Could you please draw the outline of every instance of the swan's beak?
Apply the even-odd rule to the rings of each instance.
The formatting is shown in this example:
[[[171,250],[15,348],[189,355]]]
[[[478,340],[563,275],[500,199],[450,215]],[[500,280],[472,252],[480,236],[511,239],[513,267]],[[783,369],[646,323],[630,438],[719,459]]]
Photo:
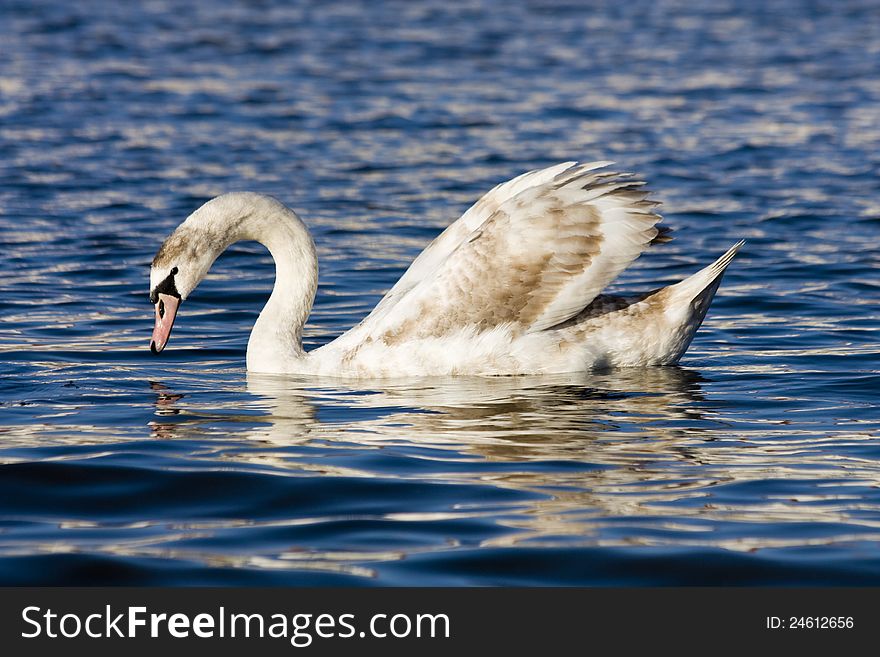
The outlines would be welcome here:
[[[179,298],[170,294],[159,293],[158,297],[159,299],[155,305],[156,311],[155,320],[155,324],[150,345],[151,350],[154,354],[158,354],[163,350],[167,343],[170,335],[180,302]]]

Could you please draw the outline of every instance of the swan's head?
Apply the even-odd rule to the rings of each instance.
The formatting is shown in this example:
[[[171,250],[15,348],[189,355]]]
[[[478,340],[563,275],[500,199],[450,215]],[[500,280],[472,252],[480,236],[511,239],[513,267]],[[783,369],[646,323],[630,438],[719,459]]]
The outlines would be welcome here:
[[[177,251],[172,258],[172,251],[165,248],[175,236],[171,235],[155,258],[151,271],[150,301],[155,305],[155,323],[150,345],[153,354],[161,352],[167,344],[180,304],[196,286],[201,279],[194,275],[193,266],[185,256],[185,252]]]
[[[160,353],[167,343],[182,297],[177,287],[175,278],[179,273],[179,267],[174,266],[169,269],[165,267],[158,269],[154,266],[151,271],[151,284],[150,301],[155,305],[155,322],[150,345],[152,353]],[[167,275],[161,279],[161,274],[167,269]],[[159,283],[153,283],[155,279],[159,279]]]
[[[221,196],[207,202],[192,214],[166,239],[153,259],[150,276],[150,301],[155,305],[155,323],[150,346],[153,353],[160,353],[167,344],[179,306],[197,286],[205,276],[216,258],[237,236],[236,227],[247,214],[242,198],[247,194],[240,193]]]

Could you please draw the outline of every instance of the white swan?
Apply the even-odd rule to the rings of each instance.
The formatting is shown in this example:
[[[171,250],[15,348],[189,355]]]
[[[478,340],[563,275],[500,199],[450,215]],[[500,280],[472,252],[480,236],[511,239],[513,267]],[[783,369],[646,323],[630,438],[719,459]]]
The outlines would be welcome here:
[[[151,300],[157,308],[151,348],[156,354],[165,347],[179,306],[205,276],[216,257],[235,241],[256,240],[268,248],[276,264],[276,280],[270,298],[253,327],[247,350],[247,369],[254,372],[366,377],[441,375],[507,375],[565,373],[597,367],[674,364],[683,355],[702,321],[724,272],[742,243],[736,244],[713,264],[676,284],[633,297],[613,297],[599,294],[652,243],[668,241],[668,230],[654,226],[661,220],[641,183],[606,169],[608,161],[578,165],[572,161],[524,174],[493,189],[443,232],[415,260],[407,271],[364,320],[331,343],[307,353],[302,348],[302,332],[316,294],[318,270],[315,246],[301,218],[274,198],[253,193],[229,193],[210,200],[188,217],[164,242],[151,264]]]

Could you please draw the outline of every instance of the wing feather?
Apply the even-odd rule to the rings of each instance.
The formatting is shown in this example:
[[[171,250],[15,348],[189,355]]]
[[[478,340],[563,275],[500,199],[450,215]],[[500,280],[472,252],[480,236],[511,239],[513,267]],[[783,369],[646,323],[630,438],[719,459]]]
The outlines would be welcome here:
[[[551,183],[561,174],[574,168],[575,162],[564,162],[547,168],[529,171],[498,185],[484,195],[457,220],[451,224],[420,253],[402,276],[380,301],[367,318],[372,320],[385,315],[398,300],[410,290],[436,270],[463,241],[473,238],[474,233],[503,203],[517,194],[529,188]],[[611,163],[597,162],[587,166],[599,167]]]
[[[418,258],[361,326],[370,337],[388,342],[446,335],[467,327],[483,332],[503,325],[519,333],[546,330],[573,317],[582,310],[662,233],[654,226],[661,220],[641,181],[605,169],[607,161],[580,165],[568,163],[524,174],[493,189],[445,231]]]

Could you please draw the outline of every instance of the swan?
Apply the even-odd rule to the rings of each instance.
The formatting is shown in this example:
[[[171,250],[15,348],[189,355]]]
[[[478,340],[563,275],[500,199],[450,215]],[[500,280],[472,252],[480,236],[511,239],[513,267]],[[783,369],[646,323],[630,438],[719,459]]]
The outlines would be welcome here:
[[[608,169],[612,162],[564,163],[523,174],[493,188],[427,246],[366,318],[332,342],[306,353],[301,336],[316,294],[318,275],[317,252],[308,230],[296,213],[272,197],[250,192],[232,192],[211,199],[193,213],[164,241],[151,264],[150,298],[155,307],[155,322],[150,348],[159,354],[167,344],[180,305],[206,275],[214,260],[235,241],[255,240],[267,247],[276,265],[275,287],[252,329],[247,349],[247,370],[260,373],[356,377],[396,377],[450,375],[541,375],[583,371],[603,367],[677,364],[704,318],[726,269],[743,243],[738,242],[712,264],[678,283],[630,297],[603,295],[602,291],[650,245],[670,241],[669,229],[655,225],[662,219],[642,182]]]

